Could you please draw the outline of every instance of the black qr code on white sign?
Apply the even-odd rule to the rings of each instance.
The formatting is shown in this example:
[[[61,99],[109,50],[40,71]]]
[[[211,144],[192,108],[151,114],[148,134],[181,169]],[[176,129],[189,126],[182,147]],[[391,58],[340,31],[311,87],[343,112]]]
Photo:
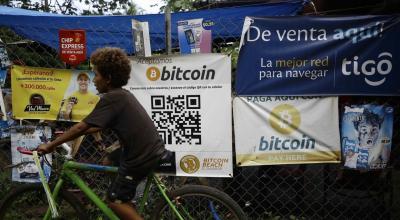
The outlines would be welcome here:
[[[200,145],[201,143],[201,121],[200,108],[201,104],[200,99],[200,95],[179,95],[175,96],[165,95],[167,96],[160,95],[158,96],[151,96],[151,116],[160,134],[167,145],[195,144]]]

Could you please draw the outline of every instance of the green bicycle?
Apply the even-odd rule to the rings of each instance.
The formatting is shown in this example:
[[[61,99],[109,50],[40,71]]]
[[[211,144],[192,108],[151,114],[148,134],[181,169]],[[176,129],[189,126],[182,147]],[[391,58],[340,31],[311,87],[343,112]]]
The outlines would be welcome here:
[[[159,197],[154,206],[150,219],[178,219],[185,220],[190,219],[239,220],[246,219],[245,214],[236,202],[225,193],[214,188],[201,185],[186,185],[170,192],[157,175],[153,174],[148,176],[142,198],[138,203],[138,210],[143,216],[145,209],[146,203],[149,198],[150,189],[153,184],[158,191]],[[69,159],[71,150],[66,150],[69,152],[61,157],[65,159],[59,171],[59,175],[51,194],[55,202],[59,215],[58,219],[82,219],[86,220],[90,218],[85,211],[85,207],[77,197],[71,192],[65,189],[66,182],[72,183],[79,188],[90,201],[109,219],[119,219],[113,212],[78,175],[75,171],[82,170],[87,171],[106,172],[117,173],[118,167],[105,166],[75,162]],[[51,213],[45,191],[40,184],[27,184],[17,187],[4,197],[0,205],[0,219],[4,220],[29,219],[33,220],[38,219],[52,219]],[[33,152],[20,150],[21,153],[29,154]],[[65,144],[62,146],[67,149],[68,145]]]

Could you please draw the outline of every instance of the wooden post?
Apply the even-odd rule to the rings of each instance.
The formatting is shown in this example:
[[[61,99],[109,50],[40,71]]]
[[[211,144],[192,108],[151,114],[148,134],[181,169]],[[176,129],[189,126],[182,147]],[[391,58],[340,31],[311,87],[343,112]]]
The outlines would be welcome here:
[[[169,6],[167,4],[165,12],[165,24],[166,32],[165,30],[166,36],[165,35],[166,42],[166,51],[167,55],[170,55],[171,53],[171,20],[171,11]]]

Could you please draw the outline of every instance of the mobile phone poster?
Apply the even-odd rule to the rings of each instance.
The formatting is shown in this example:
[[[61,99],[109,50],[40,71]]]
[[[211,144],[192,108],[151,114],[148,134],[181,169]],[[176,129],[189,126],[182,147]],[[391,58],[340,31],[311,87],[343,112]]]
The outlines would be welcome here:
[[[393,123],[393,107],[382,105],[367,105],[357,105],[345,106],[341,122],[342,152],[344,160],[344,167],[346,168],[362,170],[367,170],[382,169],[386,167],[390,157],[392,141]]]
[[[210,20],[205,20],[202,18],[194,19],[178,21],[178,33],[179,45],[181,54],[200,53],[211,53],[212,37],[212,33],[211,28],[214,24],[214,22]]]
[[[92,82],[94,75],[92,71],[59,69],[41,68],[13,65],[12,68],[12,89],[13,93],[12,100],[14,115],[17,119],[32,119],[55,120],[79,122],[93,110],[99,99],[97,92]]]

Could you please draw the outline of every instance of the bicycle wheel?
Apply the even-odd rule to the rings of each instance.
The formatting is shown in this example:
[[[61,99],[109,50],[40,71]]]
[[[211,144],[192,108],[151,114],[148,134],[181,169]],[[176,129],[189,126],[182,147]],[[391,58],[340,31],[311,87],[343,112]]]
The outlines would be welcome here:
[[[243,211],[235,201],[225,193],[214,188],[200,185],[187,185],[174,191],[169,194],[169,197],[185,220],[187,219],[208,220],[243,220],[247,219]],[[166,220],[177,219],[173,211],[164,199],[160,198],[156,203],[153,214],[151,219],[156,220]]]
[[[22,219],[37,220],[42,219],[48,208],[47,198],[43,188],[40,184],[29,184],[25,185],[21,185],[7,194],[0,204],[0,220],[18,220]],[[88,219],[83,209],[83,205],[72,195],[62,190],[58,196],[57,205],[57,210],[60,215],[60,219],[79,219],[86,220]]]

